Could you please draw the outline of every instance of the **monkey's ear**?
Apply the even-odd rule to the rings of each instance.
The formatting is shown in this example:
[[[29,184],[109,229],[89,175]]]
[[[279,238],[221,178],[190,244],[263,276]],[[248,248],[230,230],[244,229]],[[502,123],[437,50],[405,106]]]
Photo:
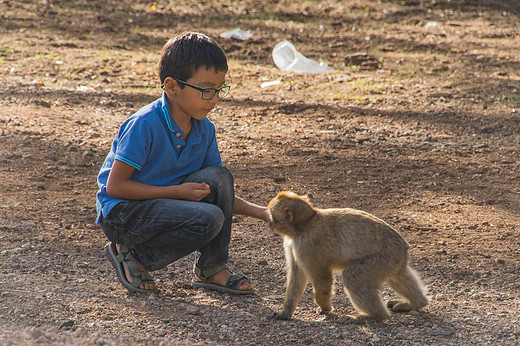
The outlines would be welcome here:
[[[292,209],[287,207],[285,208],[284,209],[284,220],[290,223],[292,223],[294,218]]]

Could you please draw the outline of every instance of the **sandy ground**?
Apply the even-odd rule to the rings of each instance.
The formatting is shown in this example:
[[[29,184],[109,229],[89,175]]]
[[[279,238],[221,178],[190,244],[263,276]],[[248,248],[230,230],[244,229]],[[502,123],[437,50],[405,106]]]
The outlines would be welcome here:
[[[204,3],[186,1],[2,1],[0,10],[0,344],[282,344],[388,344],[519,345],[520,337],[519,155],[520,133],[520,4],[516,1],[469,0],[343,1],[225,1]],[[156,71],[159,49],[172,36],[184,30],[198,30],[215,38],[229,56],[232,93],[209,116],[215,124],[224,163],[234,173],[237,195],[264,205],[281,189],[309,195],[318,207],[352,207],[373,213],[398,229],[411,245],[412,264],[429,285],[430,305],[418,312],[395,314],[386,322],[361,325],[340,324],[316,314],[309,284],[292,321],[270,321],[272,313],[281,309],[285,279],[282,243],[263,222],[239,216],[235,218],[230,267],[249,276],[257,292],[254,296],[238,297],[190,289],[193,255],[154,273],[162,292],[151,295],[132,295],[122,288],[102,251],[106,239],[95,222],[96,176],[120,123],[135,111],[161,95]],[[334,71],[310,76],[280,71],[270,56],[276,42],[289,39],[303,55],[326,62]],[[338,280],[334,304],[338,316],[354,312]],[[221,39],[220,33],[239,27],[256,35],[252,41]],[[385,300],[395,296],[386,286],[382,293]],[[278,84],[262,88],[262,83],[280,80]]]

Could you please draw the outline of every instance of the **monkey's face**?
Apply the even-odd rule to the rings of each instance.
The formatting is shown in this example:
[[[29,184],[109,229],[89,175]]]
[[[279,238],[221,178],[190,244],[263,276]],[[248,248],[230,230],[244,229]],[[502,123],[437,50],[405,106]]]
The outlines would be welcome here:
[[[284,210],[287,206],[287,201],[284,201],[284,198],[279,194],[269,202],[268,206],[268,210],[270,217],[270,219],[268,223],[272,231],[280,235],[287,233],[286,229],[291,226],[286,217]]]
[[[289,236],[294,236],[296,231],[296,225],[300,222],[306,220],[307,216],[307,212],[301,208],[305,205],[313,214],[314,211],[307,201],[298,195],[292,192],[282,191],[268,203],[268,209],[270,216],[269,226],[277,234]]]
[[[270,217],[268,224],[272,231],[281,235],[284,232],[279,232],[288,226],[287,222],[284,218],[283,212],[283,208],[282,204],[280,200],[277,196],[269,202],[268,206],[268,210]]]

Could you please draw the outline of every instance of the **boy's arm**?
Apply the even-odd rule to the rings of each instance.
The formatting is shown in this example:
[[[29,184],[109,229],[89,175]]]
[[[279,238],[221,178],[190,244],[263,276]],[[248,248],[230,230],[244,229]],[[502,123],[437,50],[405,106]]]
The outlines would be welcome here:
[[[269,221],[269,215],[266,207],[260,206],[253,203],[247,201],[239,197],[235,196],[234,207],[234,213],[249,216],[255,217],[263,220],[267,222]]]
[[[146,184],[130,179],[135,169],[134,167],[116,159],[111,169],[107,183],[107,192],[110,196],[115,198],[141,200],[147,199],[162,198],[181,199],[193,201],[199,201],[210,193],[209,185],[205,183],[184,183],[179,185],[167,186],[156,186]]]

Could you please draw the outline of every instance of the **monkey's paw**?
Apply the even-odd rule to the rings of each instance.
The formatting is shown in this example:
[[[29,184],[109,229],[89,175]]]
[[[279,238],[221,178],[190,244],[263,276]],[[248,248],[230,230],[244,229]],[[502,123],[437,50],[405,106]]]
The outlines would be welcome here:
[[[369,321],[371,321],[372,320],[365,315],[347,315],[341,317],[336,320],[337,323],[342,324],[364,324]]]
[[[387,302],[387,307],[393,311],[394,312],[408,312],[414,309],[413,308],[408,302],[407,302],[399,300],[395,299],[397,300],[391,300]]]
[[[280,313],[274,313],[271,317],[270,319],[275,320],[290,320],[292,316],[292,314],[282,312]]]
[[[332,313],[333,309],[333,308],[328,309],[324,309],[320,307],[317,307],[316,309],[316,313],[320,314],[321,315],[330,315]]]

